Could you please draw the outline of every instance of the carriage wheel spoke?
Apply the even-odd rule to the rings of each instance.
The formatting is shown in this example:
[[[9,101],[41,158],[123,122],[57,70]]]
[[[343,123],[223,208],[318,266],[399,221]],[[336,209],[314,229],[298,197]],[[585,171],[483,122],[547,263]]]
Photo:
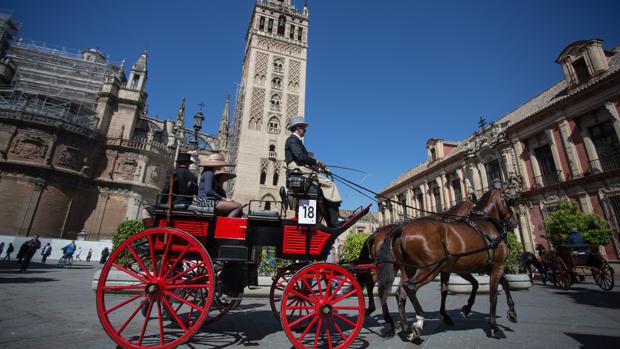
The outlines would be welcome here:
[[[122,271],[145,283],[148,283],[148,280],[141,275],[133,271],[123,267],[115,262],[113,262],[112,265],[121,271]]]
[[[138,255],[133,247],[132,247],[130,243],[127,247],[134,258],[139,265],[144,271],[149,279],[150,278],[152,277],[148,269],[144,264],[142,260]]]
[[[151,235],[147,235],[147,239],[149,246],[149,250],[151,261],[151,265],[153,269],[153,275],[155,275],[157,274],[155,258],[154,249],[154,244],[152,240],[152,236]]]
[[[143,284],[141,285],[118,285],[104,286],[103,289],[106,290],[137,290],[144,289],[145,285]]]
[[[164,336],[163,319],[161,303],[159,299],[158,298],[157,303],[158,318],[160,337],[160,345],[164,345]]]
[[[328,301],[331,302],[333,299],[335,297],[345,284],[348,279],[346,277],[341,279],[339,278],[334,278],[339,281],[338,285],[332,294],[328,297]],[[335,303],[337,302],[332,302]]]
[[[135,296],[134,296],[127,300],[121,303],[120,303],[113,307],[105,311],[105,313],[106,315],[117,309],[126,305],[141,297],[146,295],[146,293],[145,292],[141,292],[141,293]]]
[[[165,297],[163,297],[161,298],[165,306],[170,312],[175,321],[176,321],[185,332],[189,331],[183,322],[182,319],[179,318],[177,313],[173,311],[171,304],[168,301]]]
[[[297,290],[293,288],[291,290],[292,294],[293,293],[298,297],[310,303],[313,303],[309,298],[301,293]]]
[[[351,296],[357,292],[355,291],[357,290],[353,289],[346,294],[340,297],[335,299],[331,304],[334,304],[338,303],[343,300]]]
[[[175,284],[173,285],[167,285],[166,288],[169,289],[177,289],[181,288],[186,289],[205,288],[209,288],[210,286],[210,284]]]
[[[327,341],[329,349],[331,349],[333,346],[332,347],[331,331],[329,327],[329,317],[325,322],[326,336],[327,334]]]
[[[168,283],[172,282],[185,275],[191,272],[195,269],[199,267],[204,266],[204,262],[200,262],[187,269],[180,273],[175,275],[171,278],[165,281],[169,282]]]
[[[179,297],[173,293],[168,291],[166,291],[165,294],[176,300],[185,304],[199,311],[204,311],[204,309],[193,303],[183,298]]]
[[[329,271],[329,275],[327,279],[327,284],[326,297],[330,298],[330,291],[332,287],[331,287],[333,279],[333,269],[330,269]]]
[[[160,262],[160,268],[159,266],[158,276],[161,276],[163,271],[164,270],[167,257],[170,247],[171,244],[169,240],[168,243],[165,243],[169,234],[168,233],[164,233],[164,237],[163,242],[164,240],[165,246],[164,253]]]
[[[313,325],[319,318],[319,316],[315,316],[310,322],[303,332],[299,338],[296,338],[300,341],[305,337]]]
[[[331,308],[341,310],[357,310],[360,308],[356,306],[334,306]]]
[[[141,344],[142,346],[142,341],[144,337],[145,332],[147,327],[148,321],[149,323],[150,316],[154,302],[149,302],[148,308],[146,313],[144,323],[141,332],[138,342],[139,347]]]
[[[312,306],[291,306],[287,308],[293,310],[310,310],[315,308]]]
[[[305,278],[302,278],[302,282],[312,294],[312,295],[316,297],[317,296],[316,294],[310,285]]]
[[[322,296],[323,294],[322,285],[321,287],[321,282],[322,278],[320,274],[319,275],[319,270],[317,269],[314,274],[315,274],[315,277],[314,276],[313,280],[316,279],[317,283],[318,291],[319,292],[319,296]],[[314,296],[314,291],[313,294]]]
[[[314,315],[316,315],[312,312],[311,312],[300,318],[289,324],[289,328],[295,327],[296,326],[305,320]]]
[[[147,301],[146,297],[134,311],[131,316],[127,319],[121,327],[117,333],[119,336],[126,327],[133,319]]]
[[[334,326],[339,334],[343,340],[344,341],[346,341],[348,337],[343,332],[340,327],[334,319]]]
[[[318,320],[317,329],[315,335],[315,337],[313,345],[313,349],[316,349],[322,326],[322,320],[319,316]]]
[[[192,246],[192,245],[190,242],[182,252],[176,259],[172,265],[166,272],[163,276],[164,279],[166,279],[171,271],[177,266],[179,261],[182,260],[185,255]]]
[[[354,322],[341,315],[337,313],[333,313],[335,317],[337,317],[352,326],[355,327],[356,325]]]

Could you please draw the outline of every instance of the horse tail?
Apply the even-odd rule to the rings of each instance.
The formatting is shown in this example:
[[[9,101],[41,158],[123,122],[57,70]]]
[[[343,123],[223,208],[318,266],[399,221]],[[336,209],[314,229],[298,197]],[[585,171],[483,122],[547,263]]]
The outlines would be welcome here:
[[[393,248],[392,244],[394,239],[401,234],[401,229],[397,227],[387,234],[379,251],[377,258],[378,265],[377,269],[379,286],[380,285],[384,287],[389,287],[395,278],[394,265],[396,262],[394,257]]]
[[[374,244],[375,238],[376,238],[375,234],[371,234],[366,240],[361,250],[357,260],[358,263],[369,263],[373,261],[372,257],[371,256],[371,249]]]

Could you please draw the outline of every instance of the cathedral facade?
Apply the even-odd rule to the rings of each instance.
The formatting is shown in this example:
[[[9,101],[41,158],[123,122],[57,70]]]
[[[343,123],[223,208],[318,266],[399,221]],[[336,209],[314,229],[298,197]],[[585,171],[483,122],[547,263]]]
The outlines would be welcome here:
[[[296,9],[290,0],[258,0],[255,5],[248,27],[242,70],[241,82],[238,88],[228,145],[229,162],[236,164],[235,170],[237,177],[231,185],[234,200],[244,203],[254,200],[279,201],[278,191],[285,181],[284,145],[286,138],[291,134],[286,129],[287,120],[292,115],[304,115],[305,97],[308,26],[308,10],[306,6],[300,11]]]

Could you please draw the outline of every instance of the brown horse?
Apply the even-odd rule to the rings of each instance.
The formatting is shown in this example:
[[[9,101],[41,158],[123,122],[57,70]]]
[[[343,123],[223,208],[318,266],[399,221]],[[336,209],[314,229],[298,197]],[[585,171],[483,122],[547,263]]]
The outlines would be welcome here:
[[[362,249],[358,258],[358,262],[363,263],[371,263],[375,261],[383,244],[385,237],[392,231],[398,228],[399,224],[391,224],[379,228],[371,235],[367,239]],[[373,290],[376,283],[376,276],[369,272],[363,272],[358,275],[358,281],[362,287],[366,287],[368,298],[368,307],[366,311],[367,316],[376,310],[374,301]],[[475,205],[471,200],[466,200],[457,204],[448,210],[442,213],[433,216],[437,218],[457,219],[468,216],[471,212]],[[379,292],[384,319],[390,327],[382,331],[384,335],[394,335],[394,324],[387,307],[387,299],[390,288],[386,288],[381,288]],[[446,324],[454,324],[445,311],[445,302],[447,294],[447,283],[450,273],[442,273],[441,305],[440,311]],[[472,290],[467,305],[463,307],[463,311],[468,314],[474,302],[476,293],[478,288],[478,283],[471,274],[458,274],[472,284]],[[398,288],[399,292],[396,296],[397,303],[399,303],[399,309],[403,309],[406,302],[406,294],[402,287],[402,277],[401,284]],[[407,332],[406,324],[401,322],[401,327]],[[394,268],[399,268],[395,264]]]
[[[490,273],[490,314],[489,321],[491,336],[498,338],[505,338],[504,332],[497,326],[495,319],[498,285],[501,281],[505,291],[509,305],[508,318],[515,323],[517,319],[512,298],[504,274],[504,263],[509,251],[504,237],[508,224],[512,222],[512,213],[501,190],[492,189],[481,198],[467,220],[454,222],[443,221],[429,216],[409,223],[385,237],[382,249],[379,254],[379,288],[387,287],[394,272],[392,263],[396,263],[401,270],[404,291],[414,306],[416,317],[411,340],[417,344],[421,343],[420,335],[423,325],[423,311],[417,300],[416,292],[421,287],[431,281],[440,273],[455,273],[459,274]],[[400,308],[401,322],[406,323],[405,310]],[[442,277],[442,298],[445,291],[443,285],[447,278]]]

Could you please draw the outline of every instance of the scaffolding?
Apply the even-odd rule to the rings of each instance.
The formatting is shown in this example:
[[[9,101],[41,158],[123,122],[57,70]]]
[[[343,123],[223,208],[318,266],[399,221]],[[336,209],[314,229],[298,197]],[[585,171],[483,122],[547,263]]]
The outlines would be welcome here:
[[[15,63],[17,68],[13,81],[12,88],[22,93],[54,100],[56,104],[69,104],[72,112],[79,114],[94,115],[96,110],[97,96],[106,80],[112,77],[119,77],[121,68],[117,65],[103,61],[87,60],[83,53],[88,51],[71,50],[63,47],[56,47],[32,41],[25,41],[20,39],[12,44],[5,55]],[[103,57],[99,51],[92,51]]]

